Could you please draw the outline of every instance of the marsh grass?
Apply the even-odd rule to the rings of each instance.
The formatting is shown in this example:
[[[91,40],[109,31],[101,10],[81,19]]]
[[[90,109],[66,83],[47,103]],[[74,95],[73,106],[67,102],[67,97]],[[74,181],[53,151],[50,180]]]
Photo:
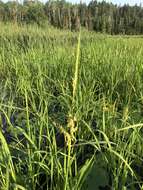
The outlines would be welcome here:
[[[90,33],[83,30],[80,37],[77,33],[71,33],[67,31],[59,31],[55,29],[44,29],[33,26],[26,26],[13,28],[9,25],[5,25],[1,28],[0,41],[0,123],[1,127],[0,134],[0,189],[5,190],[9,189],[14,190],[48,189],[55,190],[76,190],[111,189],[119,190],[128,189],[142,189],[143,173],[142,159],[143,151],[142,129],[143,101],[143,82],[142,78],[143,72],[142,68],[143,56],[143,42],[141,38],[133,38],[113,37]]]

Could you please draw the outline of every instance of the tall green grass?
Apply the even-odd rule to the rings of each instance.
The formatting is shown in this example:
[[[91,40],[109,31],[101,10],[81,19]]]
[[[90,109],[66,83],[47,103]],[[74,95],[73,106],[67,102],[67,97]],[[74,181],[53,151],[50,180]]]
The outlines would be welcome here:
[[[80,38],[78,38],[78,33],[72,33],[49,28],[45,29],[27,26],[13,28],[13,26],[6,25],[1,29],[0,38],[0,151],[0,190],[33,190],[37,189],[50,190],[97,190],[102,188],[107,189],[123,190],[127,189],[143,189],[143,167],[142,163],[143,159],[143,142],[142,133],[143,121],[142,117],[143,113],[143,42],[142,38],[133,38],[113,37],[90,33],[82,30]]]

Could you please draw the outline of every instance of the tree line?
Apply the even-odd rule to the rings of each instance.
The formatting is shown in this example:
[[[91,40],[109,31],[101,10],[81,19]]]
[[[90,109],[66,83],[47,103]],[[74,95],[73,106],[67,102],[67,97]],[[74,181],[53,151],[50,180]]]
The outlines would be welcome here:
[[[122,6],[113,4],[114,3],[108,3],[104,1],[100,2],[93,0],[87,5],[87,4],[81,2],[77,4],[73,4],[64,0],[50,0],[44,4],[36,0],[35,1],[31,0],[25,0],[22,4],[17,1],[10,1],[6,3],[0,1],[0,22],[12,22],[21,24],[24,23],[36,23],[44,26],[47,22],[52,25],[58,28],[79,31],[80,26],[92,31],[101,32],[111,34],[143,34],[143,7],[138,5],[130,6],[127,4]]]

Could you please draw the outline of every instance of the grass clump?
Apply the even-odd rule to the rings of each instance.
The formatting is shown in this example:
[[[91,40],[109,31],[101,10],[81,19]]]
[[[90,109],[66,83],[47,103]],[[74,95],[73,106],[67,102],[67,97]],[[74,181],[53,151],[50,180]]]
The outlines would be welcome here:
[[[143,189],[142,149],[143,143],[142,133],[143,121],[142,116],[143,98],[142,63],[143,57],[142,38],[127,38],[98,35],[84,31],[78,39],[78,33],[71,33],[67,31],[60,31],[53,29],[48,30],[37,28],[17,27],[15,32],[10,33],[11,27],[10,25],[4,27],[0,35],[0,133],[0,189],[43,190],[47,189],[56,190],[113,189],[117,190],[130,189]]]

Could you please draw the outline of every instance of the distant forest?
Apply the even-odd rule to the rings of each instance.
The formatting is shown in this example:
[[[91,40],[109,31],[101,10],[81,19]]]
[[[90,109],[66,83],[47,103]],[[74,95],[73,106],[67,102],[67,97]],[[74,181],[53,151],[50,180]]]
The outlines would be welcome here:
[[[29,0],[22,3],[22,4],[17,1],[12,1],[5,3],[0,0],[0,22],[16,22],[20,24],[25,23],[36,23],[39,25],[44,26],[47,22],[52,25],[58,28],[64,29],[68,29],[72,31],[78,31],[80,27],[84,27],[89,30],[99,32],[111,34],[143,34],[143,7],[140,5],[130,6],[128,5],[120,6],[105,2],[91,1],[88,5],[84,3],[80,2],[79,4],[74,4],[67,2],[63,0],[49,1],[44,4],[38,1],[33,1]]]

